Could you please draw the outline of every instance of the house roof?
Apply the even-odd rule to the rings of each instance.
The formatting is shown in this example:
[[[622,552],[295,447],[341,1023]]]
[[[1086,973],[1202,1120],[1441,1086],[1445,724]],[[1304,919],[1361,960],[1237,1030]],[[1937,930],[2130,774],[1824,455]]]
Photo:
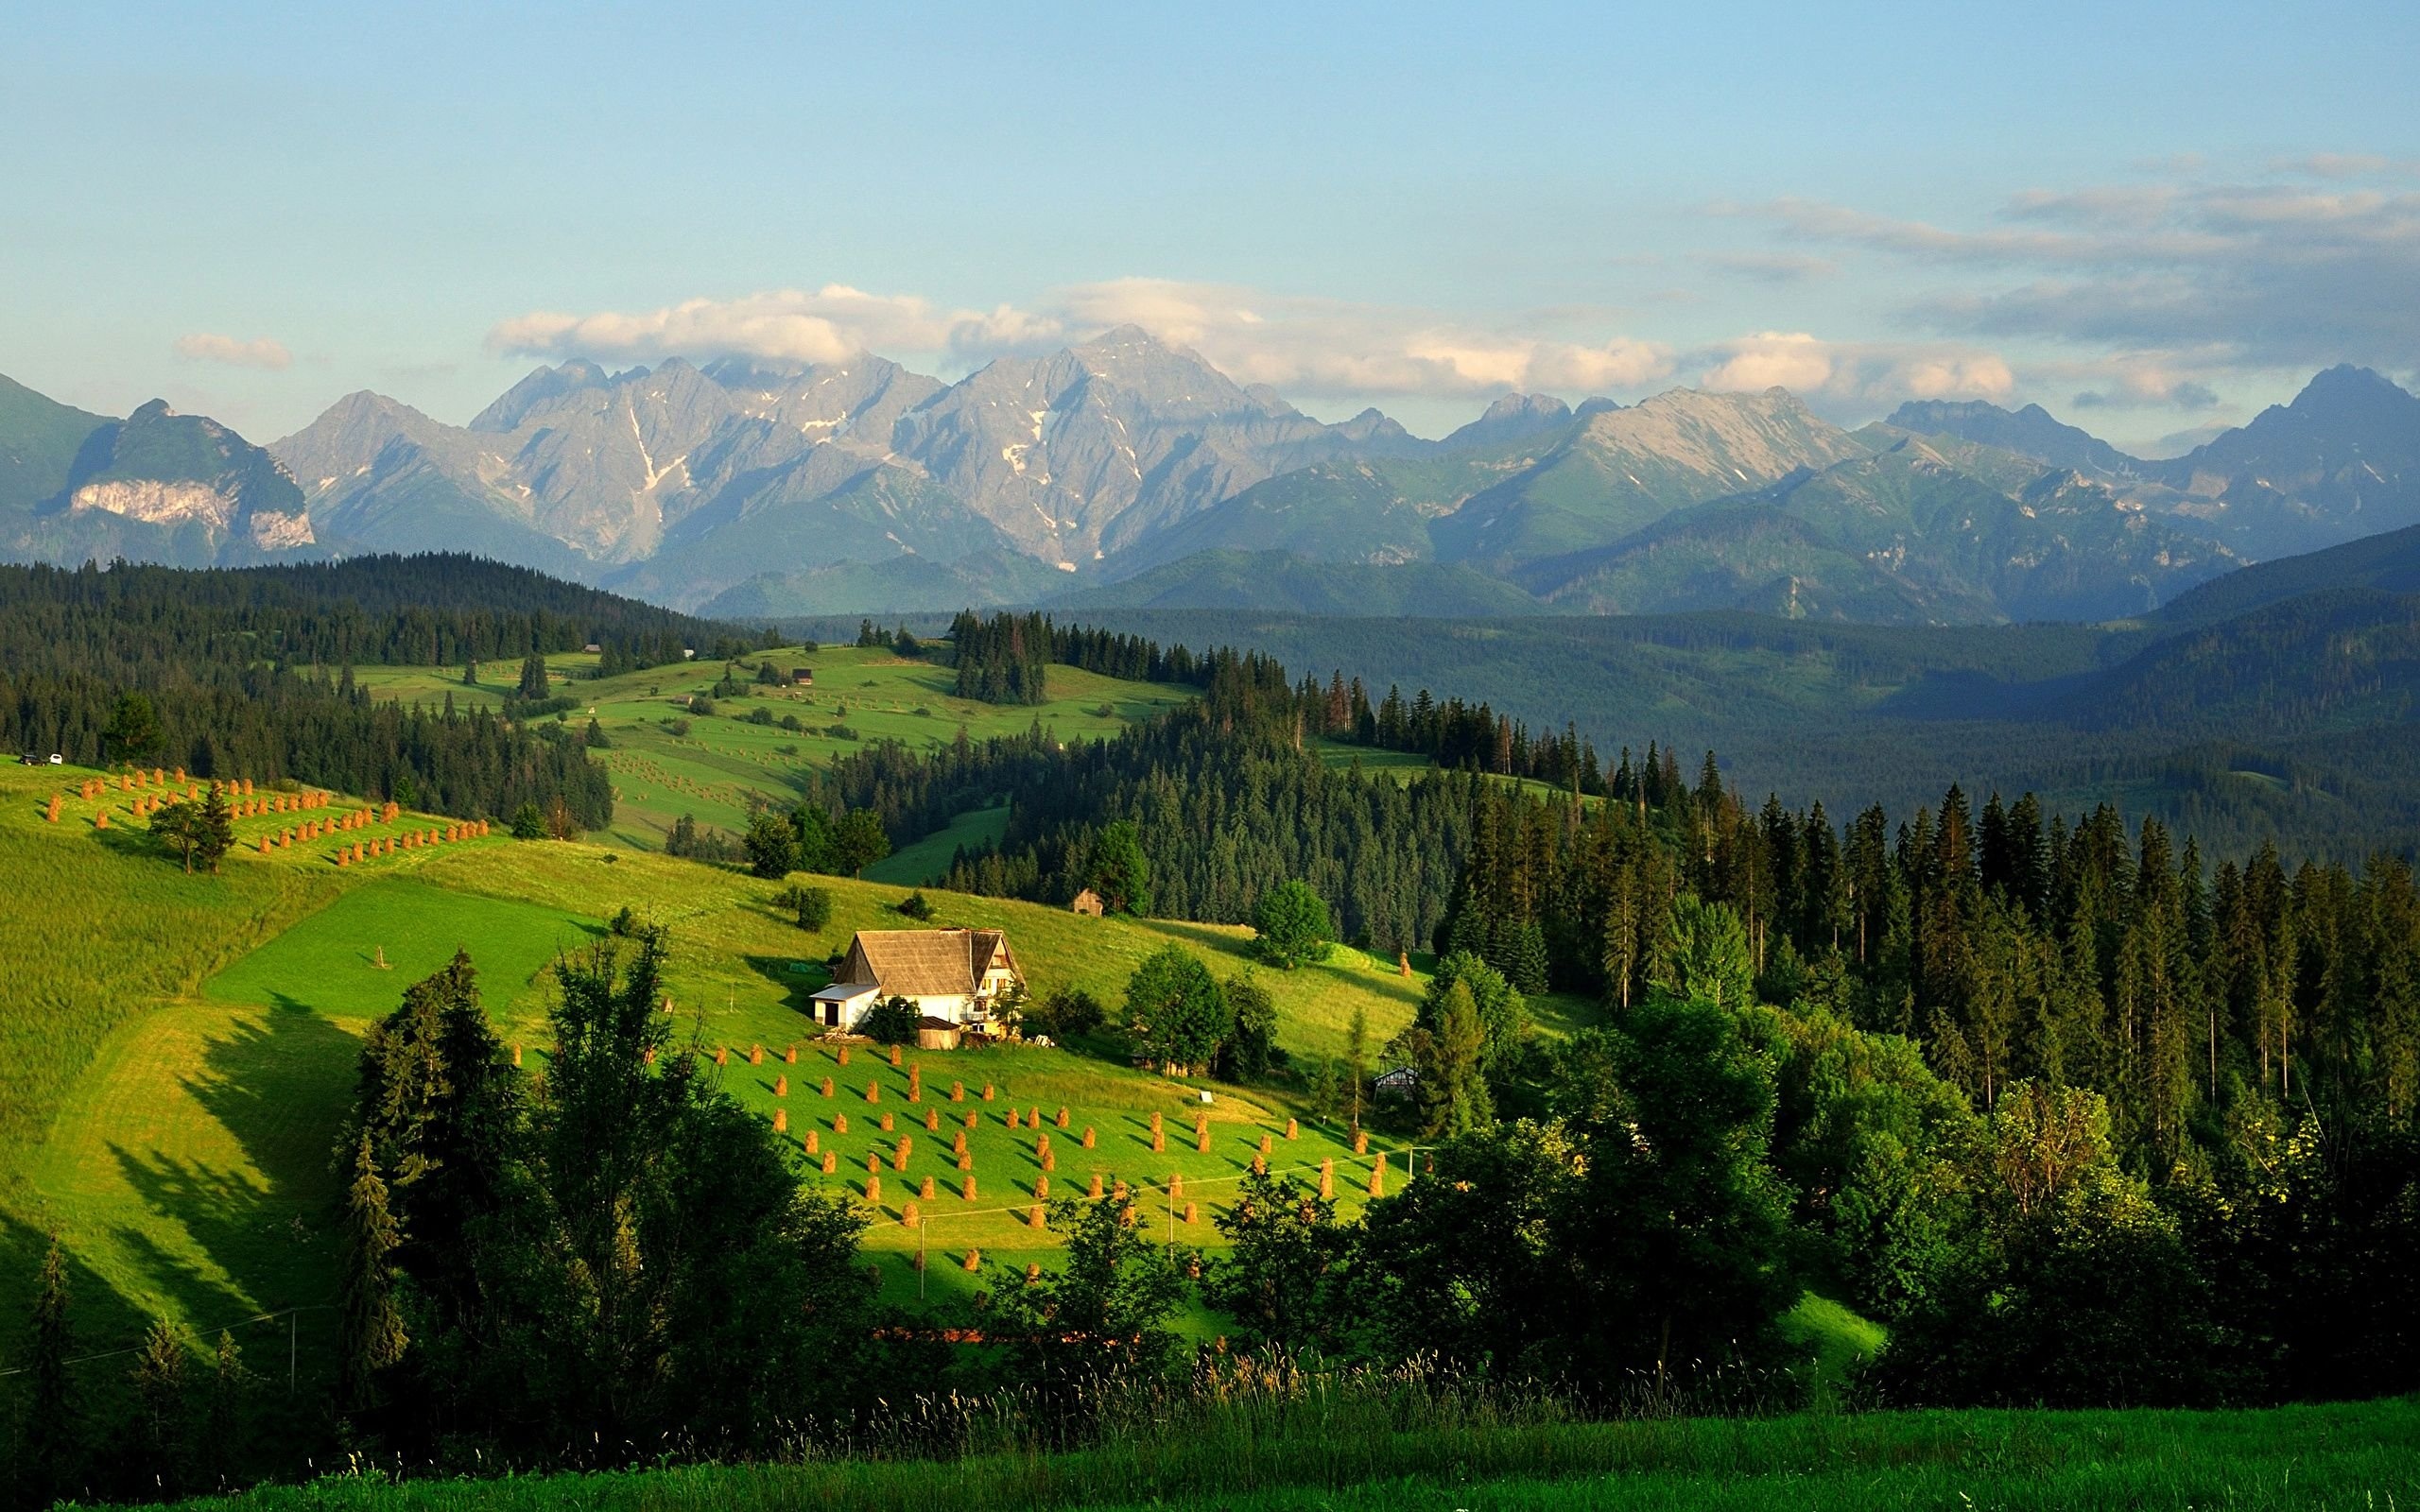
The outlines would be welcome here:
[[[982,974],[995,964],[1015,970],[1001,930],[939,929],[917,930],[860,931],[856,935],[856,945],[874,981],[887,993],[916,997],[975,994]]]

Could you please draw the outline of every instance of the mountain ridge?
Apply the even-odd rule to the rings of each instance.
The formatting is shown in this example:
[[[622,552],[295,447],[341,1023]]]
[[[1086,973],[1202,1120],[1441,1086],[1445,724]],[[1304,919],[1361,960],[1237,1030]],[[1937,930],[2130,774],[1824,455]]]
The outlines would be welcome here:
[[[997,579],[988,601],[1063,596],[1156,573],[1230,604],[1236,560],[1291,558],[1283,578],[1324,603],[1369,569],[1423,564],[1467,569],[1565,611],[1701,608],[1906,622],[2140,615],[2238,563],[2420,522],[2420,401],[2369,369],[2330,368],[2288,404],[2168,463],[2132,458],[2038,407],[1916,401],[1853,433],[1817,416],[1785,388],[1744,393],[1673,388],[1630,406],[1513,392],[1439,441],[1418,438],[1374,409],[1336,424],[1310,418],[1264,386],[1239,386],[1196,353],[1125,326],[1041,357],[1004,358],[949,384],[867,352],[820,366],[675,358],[616,371],[582,358],[534,369],[461,426],[366,390],[343,396],[300,431],[259,449],[216,422],[147,405],[122,422],[60,406],[18,385],[0,386],[0,554],[53,560],[116,555],[184,562],[458,548],[693,608],[768,575],[798,579],[789,593]],[[911,557],[955,571],[868,575],[882,561]]]

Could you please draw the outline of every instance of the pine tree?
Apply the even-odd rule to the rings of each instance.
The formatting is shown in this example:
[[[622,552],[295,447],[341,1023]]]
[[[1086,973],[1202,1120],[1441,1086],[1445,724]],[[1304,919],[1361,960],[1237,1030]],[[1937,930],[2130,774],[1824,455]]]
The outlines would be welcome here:
[[[222,1329],[216,1341],[201,1436],[202,1463],[213,1489],[224,1488],[235,1476],[244,1463],[246,1441],[245,1403],[256,1378],[242,1361],[241,1350],[230,1332]]]
[[[524,659],[514,696],[521,701],[535,701],[546,699],[550,696],[551,688],[548,670],[544,657],[533,654]]]
[[[188,1346],[182,1330],[164,1320],[153,1321],[129,1374],[137,1397],[143,1452],[154,1487],[170,1498],[181,1494],[190,1452],[188,1438],[189,1396],[187,1376]]]
[[[32,1503],[38,1506],[72,1494],[79,1485],[83,1465],[84,1431],[82,1405],[68,1364],[73,1355],[72,1299],[65,1252],[58,1232],[52,1231],[41,1268],[33,1314],[29,1372],[32,1379],[24,1430],[25,1462]]]
[[[376,1404],[378,1376],[400,1361],[410,1341],[395,1296],[395,1276],[390,1258],[403,1240],[389,1211],[388,1187],[377,1171],[369,1136],[363,1135],[357,1150],[354,1178],[348,1194],[344,1224],[344,1261],[340,1280],[340,1393],[347,1409],[359,1413]]]

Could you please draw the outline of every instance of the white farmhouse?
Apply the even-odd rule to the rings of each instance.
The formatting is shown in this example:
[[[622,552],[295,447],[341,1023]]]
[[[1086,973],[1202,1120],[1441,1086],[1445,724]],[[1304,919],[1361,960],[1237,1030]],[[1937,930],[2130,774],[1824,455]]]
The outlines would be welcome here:
[[[815,1017],[827,1028],[851,1031],[864,1012],[885,997],[899,996],[913,1002],[922,1019],[980,1033],[992,1025],[994,1006],[1011,986],[1022,986],[1024,979],[1002,931],[950,929],[858,931],[833,983],[811,996]]]

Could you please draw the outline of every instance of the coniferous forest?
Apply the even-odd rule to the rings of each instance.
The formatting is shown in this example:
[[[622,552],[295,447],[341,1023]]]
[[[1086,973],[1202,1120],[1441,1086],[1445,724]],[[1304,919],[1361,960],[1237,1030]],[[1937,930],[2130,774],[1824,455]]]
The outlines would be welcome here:
[[[684,616],[475,558],[372,557],[338,563],[197,572],[117,563],[107,569],[0,566],[0,744],[95,765],[130,760],[169,762],[202,777],[289,778],[467,816],[504,817],[525,803],[562,806],[583,828],[600,827],[612,816],[611,783],[575,742],[546,738],[493,713],[380,705],[353,685],[353,665],[506,662],[597,644],[602,666],[618,671],[682,660],[685,648],[712,644],[710,628]]]
[[[1092,879],[1105,837],[1142,845],[1156,913],[1242,923],[1268,891],[1298,878],[1334,904],[1340,935],[1383,953],[1430,948],[1499,982],[1498,1004],[1551,990],[1597,999],[1615,1027],[1589,1054],[1641,1054],[1637,1033],[1710,1034],[1709,1057],[1733,1036],[1771,1079],[1757,1134],[1797,1226],[1793,1259],[1893,1327],[1896,1389],[1940,1400],[2196,1400],[2410,1388],[2420,1336],[2420,902],[2408,858],[2381,853],[2358,866],[2302,862],[2268,845],[2212,865],[2193,838],[2101,804],[2081,815],[2048,813],[2033,796],[1947,792],[1910,814],[1793,809],[1730,789],[1713,752],[1685,771],[1672,751],[1599,753],[1571,731],[1539,736],[1478,705],[1301,680],[1256,653],[1172,653],[1132,638],[1090,634],[1053,642],[1056,656],[1195,682],[1201,700],[1100,745],[1061,747],[1043,730],[921,755],[877,747],[838,765],[821,801],[877,813],[903,844],[965,808],[1007,798],[1011,818],[999,845],[958,856],[948,885],[1061,902]],[[1500,1162],[1540,1127],[1570,1127],[1577,1044],[1549,1052],[1505,1023],[1483,991],[1470,1086],[1426,1107],[1427,1128],[1469,1136],[1462,1158]],[[1430,1018],[1391,1051],[1434,1088],[1460,1087],[1443,1018]],[[1426,753],[1441,766],[1412,777],[1337,761],[1333,744]],[[1688,1003],[1720,1010],[1694,1030],[1669,1018]]]

